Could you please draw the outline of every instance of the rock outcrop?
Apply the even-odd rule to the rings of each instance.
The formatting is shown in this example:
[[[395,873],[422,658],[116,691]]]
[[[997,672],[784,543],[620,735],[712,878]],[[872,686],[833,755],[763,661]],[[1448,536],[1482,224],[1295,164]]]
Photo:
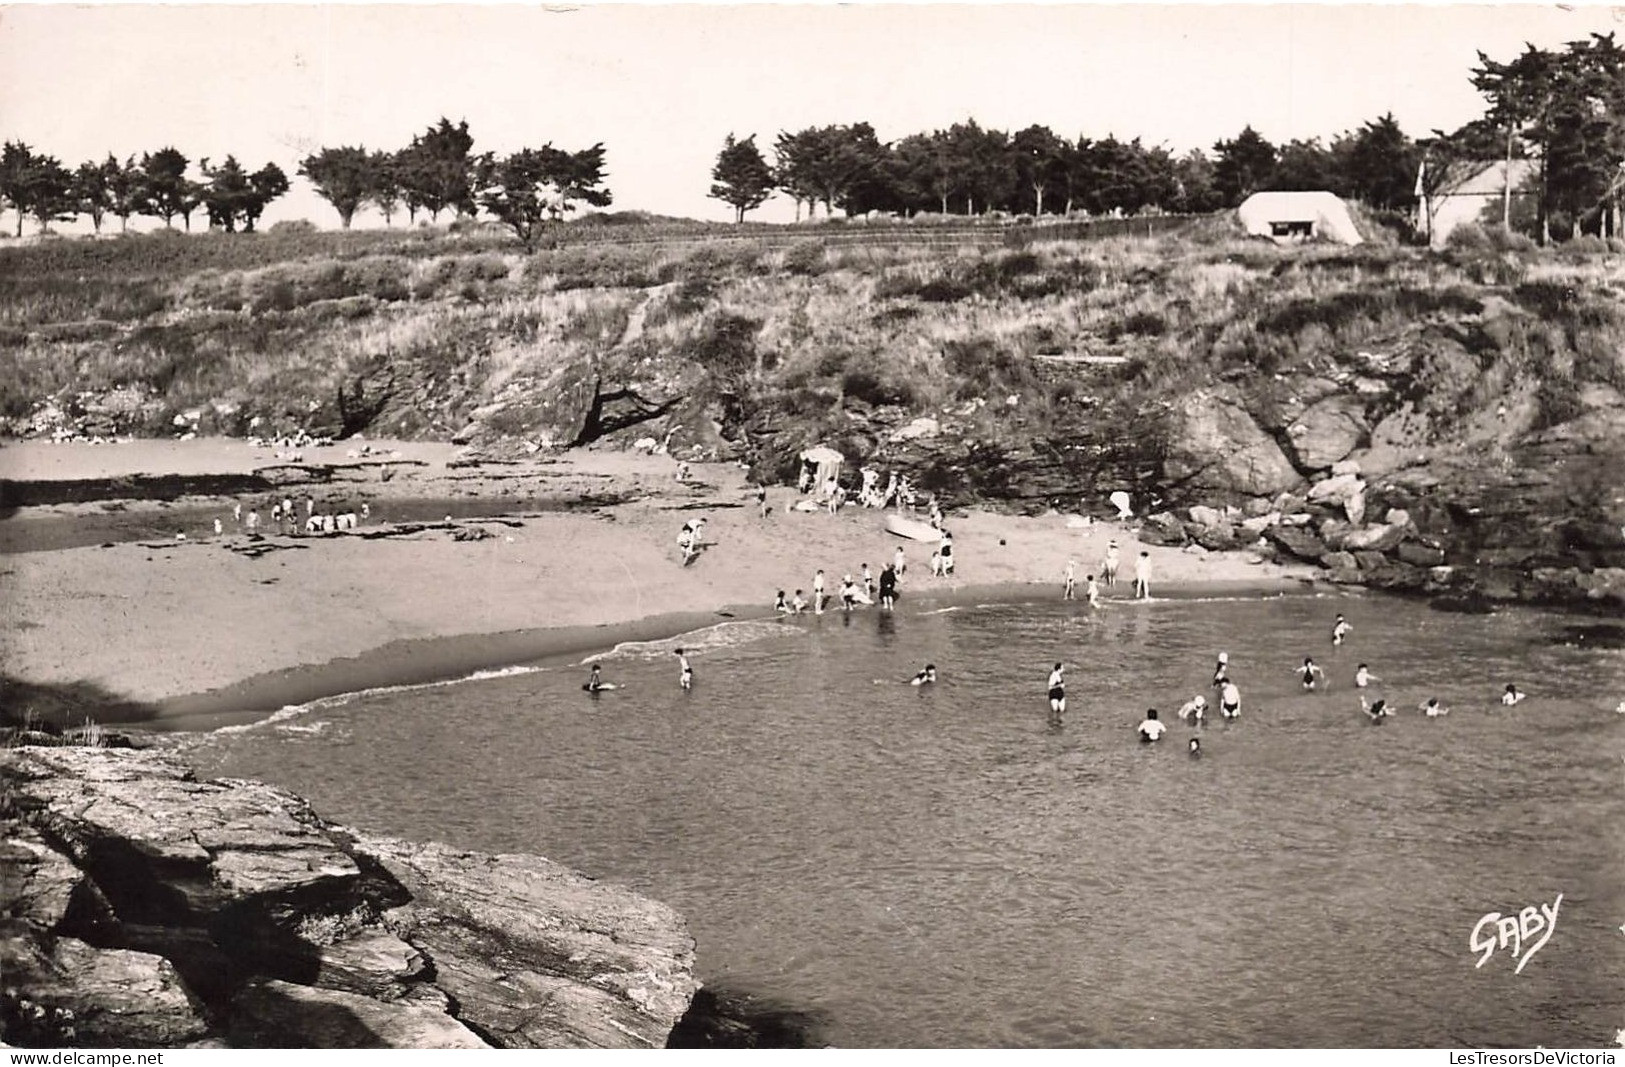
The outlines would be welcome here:
[[[7,1044],[163,1047],[224,1043],[244,1047],[663,1047],[699,985],[692,975],[693,944],[679,916],[665,906],[530,855],[486,855],[359,834],[323,821],[300,798],[260,782],[198,779],[173,757],[151,751],[63,747],[0,751],[5,939],[0,942],[0,1026]]]
[[[1255,423],[1234,388],[1226,385],[1190,394],[1175,406],[1172,434],[1164,462],[1164,475],[1170,483],[1184,485],[1187,489],[1265,495],[1289,489],[1303,481],[1277,442]]]

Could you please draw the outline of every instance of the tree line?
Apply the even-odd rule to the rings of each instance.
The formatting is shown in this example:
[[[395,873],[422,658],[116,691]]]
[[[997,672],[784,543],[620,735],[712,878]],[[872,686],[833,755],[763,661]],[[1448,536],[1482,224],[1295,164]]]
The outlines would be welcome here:
[[[777,192],[789,197],[810,218],[818,204],[831,213],[1050,214],[1201,213],[1235,206],[1254,192],[1266,190],[1326,190],[1389,212],[1412,207],[1419,174],[1425,191],[1437,192],[1473,167],[1504,159],[1502,225],[1510,231],[1521,226],[1543,241],[1582,232],[1614,237],[1625,222],[1625,51],[1610,32],[1548,50],[1529,45],[1512,60],[1496,61],[1481,51],[1470,79],[1487,104],[1483,114],[1456,130],[1411,138],[1389,112],[1325,142],[1317,138],[1274,144],[1249,125],[1233,137],[1184,154],[1118,137],[1068,139],[1039,124],[1012,133],[982,127],[972,120],[882,143],[869,123],[812,127],[776,135],[770,163],[751,137],[727,137],[713,168],[710,196],[732,205],[738,221]],[[1531,193],[1535,216],[1527,221],[1513,218],[1513,192]],[[1529,188],[1518,188],[1511,161],[1523,159],[1537,164]]]
[[[362,206],[375,205],[389,225],[403,208],[412,223],[422,213],[437,221],[442,212],[473,219],[482,209],[509,227],[529,247],[546,221],[562,218],[580,202],[602,207],[611,203],[611,194],[604,188],[605,150],[601,143],[574,153],[547,144],[502,156],[476,152],[466,121],[454,125],[444,117],[395,151],[370,151],[363,147],[325,147],[304,157],[297,170],[336,211],[346,230]],[[252,232],[267,205],[288,191],[288,178],[274,162],[249,174],[232,155],[216,167],[206,157],[198,162],[202,181],[189,177],[190,159],[176,148],[167,147],[122,161],[110,154],[105,161],[84,163],[75,170],[21,142],[6,142],[0,152],[0,204],[17,212],[17,235],[21,237],[24,218],[33,218],[41,228],[87,214],[99,234],[106,216],[118,217],[124,230],[132,216],[153,217],[171,228],[178,217],[189,232],[193,213],[203,207],[210,225],[229,232]]]
[[[973,120],[882,144],[869,123],[815,127],[777,135],[770,165],[751,136],[738,141],[730,133],[717,157],[710,196],[731,204],[739,219],[777,192],[793,199],[798,220],[804,204],[809,218],[820,203],[826,213],[963,214],[1136,214],[1144,212],[1202,213],[1233,206],[1260,189],[1329,190],[1386,209],[1401,209],[1410,202],[1420,150],[1389,113],[1323,144],[1318,138],[1275,146],[1248,125],[1235,137],[1215,143],[1212,156],[1198,149],[1181,155],[1139,140],[1064,138],[1046,126],[1034,125],[1013,133],[980,126]]]
[[[474,142],[465,120],[454,126],[445,117],[396,151],[368,151],[362,147],[324,148],[301,161],[299,172],[338,211],[342,226],[348,229],[356,212],[365,204],[375,205],[389,225],[402,206],[413,223],[421,211],[434,220],[447,211],[458,217],[476,218],[481,208],[510,228],[527,247],[533,244],[545,222],[560,220],[580,202],[602,208],[613,201],[605,187],[605,149],[602,142],[575,153],[545,144],[539,148],[523,148],[506,156],[473,152]]]
[[[107,216],[117,217],[125,230],[132,216],[152,217],[171,227],[178,216],[190,231],[192,215],[202,207],[211,225],[229,231],[252,231],[268,203],[287,192],[289,184],[284,172],[271,162],[250,174],[231,154],[217,166],[204,157],[199,162],[200,181],[188,177],[190,159],[172,146],[121,161],[111,153],[104,161],[86,161],[71,171],[54,156],[38,152],[22,141],[7,141],[0,149],[0,206],[10,206],[17,214],[16,235],[21,237],[24,218],[33,218],[43,230],[52,223],[69,221],[88,214],[98,234]]]

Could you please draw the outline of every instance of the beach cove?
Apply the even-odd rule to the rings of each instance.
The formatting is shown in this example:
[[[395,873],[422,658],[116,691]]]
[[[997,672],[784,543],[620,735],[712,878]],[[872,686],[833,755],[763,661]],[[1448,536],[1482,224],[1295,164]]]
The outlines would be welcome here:
[[[960,573],[934,580],[913,543],[899,608],[778,617],[771,596],[887,562],[896,543],[873,510],[787,514],[788,490],[776,489],[764,519],[739,467],[697,464],[685,485],[668,457],[605,453],[469,468],[453,450],[422,446],[386,480],[362,459],[309,491],[323,508],[368,501],[371,518],[353,535],[213,538],[212,517],[231,519],[231,498],[66,503],[17,510],[6,522],[36,523],[6,554],[6,665],[23,699],[90,696],[161,732],[201,778],[260,779],[365,832],[508,855],[541,855],[678,909],[695,941],[693,973],[711,995],[751,1006],[802,1041],[853,1046],[1270,1045],[1600,1043],[1625,966],[1605,918],[1620,908],[1619,730],[1608,695],[1625,683],[1625,663],[1587,618],[1518,607],[1473,617],[1327,584],[1249,555],[1149,547],[1156,600],[1134,603],[1122,578],[1099,609],[1060,599],[1067,559],[1089,574],[1113,538],[1129,561],[1141,550],[1129,527],[1051,515],[949,514]],[[1475,969],[1466,936],[1481,914],[1562,892],[1564,911],[1546,957],[1513,985],[1509,967]],[[1215,651],[1228,651],[1244,695],[1241,720],[1192,726],[1173,710],[1207,686]],[[1356,658],[1370,660],[1400,718],[1374,730],[1348,680]],[[1054,657],[1067,663],[1070,709],[1060,720],[1045,714],[1042,683]],[[674,534],[693,515],[706,516],[709,548],[684,568]],[[1159,746],[1137,745],[1132,729],[1148,705],[1161,708],[1171,732]],[[1292,667],[1310,653],[1329,671],[1324,693],[1302,694]],[[63,524],[100,523],[97,546],[59,548]],[[41,446],[72,466],[126,447]],[[622,689],[594,698],[580,691],[589,659]],[[1532,692],[1528,705],[1502,712],[1494,699],[1503,678]],[[143,445],[178,454],[248,448],[238,441]],[[677,688],[676,647],[696,664],[694,693]],[[1334,613],[1355,624],[1348,649],[1328,647]],[[1427,721],[1413,709],[1424,696],[1441,696],[1453,714]],[[927,660],[942,671],[936,687],[905,684]],[[1375,921],[1389,932],[1371,941],[1351,934]],[[1415,887],[1400,908],[1393,884]]]
[[[184,715],[286,704],[397,681],[427,681],[689,629],[718,612],[770,611],[776,590],[811,589],[814,570],[824,568],[831,588],[866,561],[876,574],[902,542],[914,567],[903,582],[904,599],[1059,596],[1067,560],[1077,560],[1079,578],[1096,568],[1110,539],[1120,541],[1125,562],[1140,550],[1127,527],[1101,521],[1079,528],[1058,514],[1029,518],[976,511],[949,517],[960,559],[953,579],[934,579],[926,572],[928,549],[884,533],[880,512],[848,506],[838,514],[785,512],[792,491],[774,487],[770,518],[760,517],[743,471],[733,464],[696,464],[686,485],[669,457],[593,450],[523,463],[458,466],[459,448],[418,443],[401,446],[412,464],[385,478],[347,445],[306,450],[305,462],[359,470],[357,476],[254,494],[263,511],[285,495],[371,503],[372,519],[352,534],[263,538],[264,554],[241,552],[252,544],[232,521],[232,498],[179,497],[166,501],[95,501],[13,509],[0,526],[12,540],[0,577],[8,603],[0,652],[8,676],[45,686],[86,685],[129,705],[123,718],[148,718],[163,708]],[[281,464],[240,440],[93,445],[26,442],[0,448],[0,480],[25,481],[234,472]],[[1158,595],[1215,582],[1281,590],[1314,573],[1307,565],[1269,563],[1247,553],[1208,553],[1149,546]],[[682,522],[704,514],[710,548],[685,569],[674,540]],[[97,525],[97,544],[59,550],[18,551],[61,535],[47,530]],[[367,538],[397,517],[411,524],[455,517],[397,537]],[[341,660],[321,685],[298,680],[308,669]],[[456,540],[459,528],[480,530],[480,540]],[[379,442],[373,451],[386,457],[398,446]],[[213,536],[212,519],[223,518],[227,533]]]

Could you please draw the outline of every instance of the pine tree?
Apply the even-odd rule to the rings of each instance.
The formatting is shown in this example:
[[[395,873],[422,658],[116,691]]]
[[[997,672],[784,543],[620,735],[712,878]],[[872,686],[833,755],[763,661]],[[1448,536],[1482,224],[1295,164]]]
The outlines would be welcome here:
[[[775,184],[775,175],[755,144],[754,134],[738,142],[730,132],[727,137],[712,172],[713,184],[708,196],[724,201],[736,210],[736,223],[742,223],[745,213],[758,207],[772,194]]]

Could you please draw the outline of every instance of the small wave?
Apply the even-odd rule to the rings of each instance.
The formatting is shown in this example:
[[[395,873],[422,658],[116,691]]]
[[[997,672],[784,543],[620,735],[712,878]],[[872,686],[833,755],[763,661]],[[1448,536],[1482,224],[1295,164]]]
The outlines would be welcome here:
[[[582,665],[614,660],[650,660],[667,656],[678,647],[686,651],[705,652],[737,647],[758,641],[800,634],[805,632],[778,619],[724,621],[698,630],[659,640],[622,642],[607,651],[590,655],[581,660]]]
[[[306,704],[286,705],[266,718],[247,723],[222,726],[208,732],[214,736],[240,734],[282,724],[303,714],[312,709],[316,702]]]
[[[504,667],[478,670],[466,675],[429,682],[372,687],[318,698],[302,704],[286,705],[266,718],[249,723],[223,726],[208,732],[212,735],[231,735],[270,728],[288,731],[314,733],[325,727],[325,723],[309,727],[290,727],[285,724],[314,710],[340,708],[355,700],[380,695],[432,689],[474,682],[521,676],[546,671],[547,667],[528,665],[514,665]]]
[[[922,616],[928,616],[944,614],[954,612],[961,610],[961,606],[954,605],[918,613]],[[977,605],[978,608],[991,607],[996,605]]]
[[[286,733],[315,735],[325,732],[331,724],[329,721],[323,720],[307,724],[292,722],[280,723],[276,728],[278,732]]]

